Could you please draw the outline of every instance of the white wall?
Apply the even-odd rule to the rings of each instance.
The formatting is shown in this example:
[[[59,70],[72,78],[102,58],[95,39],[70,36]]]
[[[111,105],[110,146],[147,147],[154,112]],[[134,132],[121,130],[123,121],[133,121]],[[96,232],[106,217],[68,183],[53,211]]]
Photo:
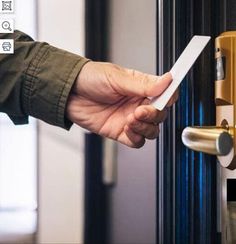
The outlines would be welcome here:
[[[38,242],[43,244],[48,243],[83,243],[84,200],[84,166],[83,153],[84,149],[83,132],[78,127],[74,127],[70,132],[40,122],[39,127],[39,221]],[[38,0],[38,39],[42,41],[46,41],[53,45],[81,55],[84,54],[84,0]]]
[[[51,44],[56,46],[81,55],[84,55],[85,32],[84,31],[84,0],[38,0],[38,34],[39,40],[47,41]]]
[[[38,0],[15,0],[15,15],[14,13],[15,19],[15,29],[21,30],[22,31],[26,33],[32,37],[35,38],[37,33],[36,25],[37,21],[36,10],[36,1]]]
[[[0,198],[0,206],[6,208],[21,208],[31,210],[36,208],[36,154],[37,156],[36,147],[36,123],[34,119],[30,119],[30,123],[28,125],[20,126],[14,126],[8,116],[1,114],[0,119]],[[13,14],[4,15],[6,16],[14,19],[16,29],[23,31],[33,37],[36,35],[36,19],[35,12],[36,0],[24,0],[24,5],[22,4],[22,0],[15,0],[15,10]]]
[[[8,117],[1,113],[0,118],[0,210],[0,242],[5,244],[10,243],[33,243],[36,230],[37,216],[35,209],[37,208],[37,197],[36,188],[37,178],[36,174],[37,162],[37,146],[36,123],[34,119],[30,119],[30,123],[27,125],[15,126]],[[35,12],[36,0],[15,0],[15,10],[14,14],[1,15],[15,20],[15,28],[25,32],[33,37],[36,37],[36,17]]]

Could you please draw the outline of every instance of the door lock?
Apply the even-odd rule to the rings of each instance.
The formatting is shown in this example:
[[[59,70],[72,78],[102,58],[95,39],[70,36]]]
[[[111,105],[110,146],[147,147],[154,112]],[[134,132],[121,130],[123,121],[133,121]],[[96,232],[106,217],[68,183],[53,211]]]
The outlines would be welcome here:
[[[216,126],[212,127],[189,127],[185,128],[182,134],[182,140],[185,146],[193,150],[203,152],[210,154],[217,155],[218,159],[222,166],[231,169],[231,170],[236,169],[236,96],[236,31],[231,31],[229,32],[225,32],[216,38],[215,43],[216,76],[215,87],[216,120]]]

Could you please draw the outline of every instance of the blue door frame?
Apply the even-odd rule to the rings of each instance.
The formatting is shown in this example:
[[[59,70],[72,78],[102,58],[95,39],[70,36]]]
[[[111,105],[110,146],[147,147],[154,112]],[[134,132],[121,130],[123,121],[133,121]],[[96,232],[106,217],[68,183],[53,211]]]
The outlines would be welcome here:
[[[214,62],[214,38],[224,31],[232,29],[235,25],[235,14],[229,14],[233,12],[231,7],[236,5],[233,1],[213,0],[159,0],[157,13],[158,53],[158,73],[162,73],[170,69],[176,59],[181,53],[193,35],[210,35],[212,38],[211,42],[204,51],[191,71],[187,76],[180,88],[180,93],[179,100],[174,107],[169,111],[170,115],[168,119],[162,127],[162,131],[157,149],[158,153],[157,192],[157,207],[158,211],[157,218],[157,243],[164,244],[170,244],[174,243],[183,244],[190,244],[194,243],[199,244],[220,243],[220,231],[217,227],[217,173],[216,158],[202,153],[197,153],[187,149],[181,142],[181,133],[185,127],[195,125],[215,125],[214,84],[215,71]]]

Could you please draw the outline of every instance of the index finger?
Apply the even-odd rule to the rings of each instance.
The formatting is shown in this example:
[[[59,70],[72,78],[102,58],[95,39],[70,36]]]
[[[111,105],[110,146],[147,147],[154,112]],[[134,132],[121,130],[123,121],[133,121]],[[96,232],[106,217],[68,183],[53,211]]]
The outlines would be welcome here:
[[[167,115],[168,114],[166,109],[165,109],[161,111],[157,110],[156,108],[151,105],[142,105],[138,107],[137,107],[134,113],[134,115],[136,119],[147,123],[151,123],[158,124],[162,122],[166,119]]]

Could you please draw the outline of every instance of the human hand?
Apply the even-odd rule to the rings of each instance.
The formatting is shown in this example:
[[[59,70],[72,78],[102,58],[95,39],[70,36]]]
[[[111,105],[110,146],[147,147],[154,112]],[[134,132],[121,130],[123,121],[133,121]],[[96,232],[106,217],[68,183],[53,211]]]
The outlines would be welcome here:
[[[154,108],[147,97],[158,96],[168,87],[172,80],[171,74],[169,73],[159,77],[124,68],[110,63],[95,62],[89,61],[82,69],[73,87],[68,100],[67,109],[67,115],[68,119],[82,127],[100,135],[116,140],[130,147],[138,148],[144,145],[146,139],[155,139],[159,133],[159,123],[163,122],[167,115],[167,110],[159,111]],[[171,99],[168,104],[170,107],[177,99],[177,93]]]

